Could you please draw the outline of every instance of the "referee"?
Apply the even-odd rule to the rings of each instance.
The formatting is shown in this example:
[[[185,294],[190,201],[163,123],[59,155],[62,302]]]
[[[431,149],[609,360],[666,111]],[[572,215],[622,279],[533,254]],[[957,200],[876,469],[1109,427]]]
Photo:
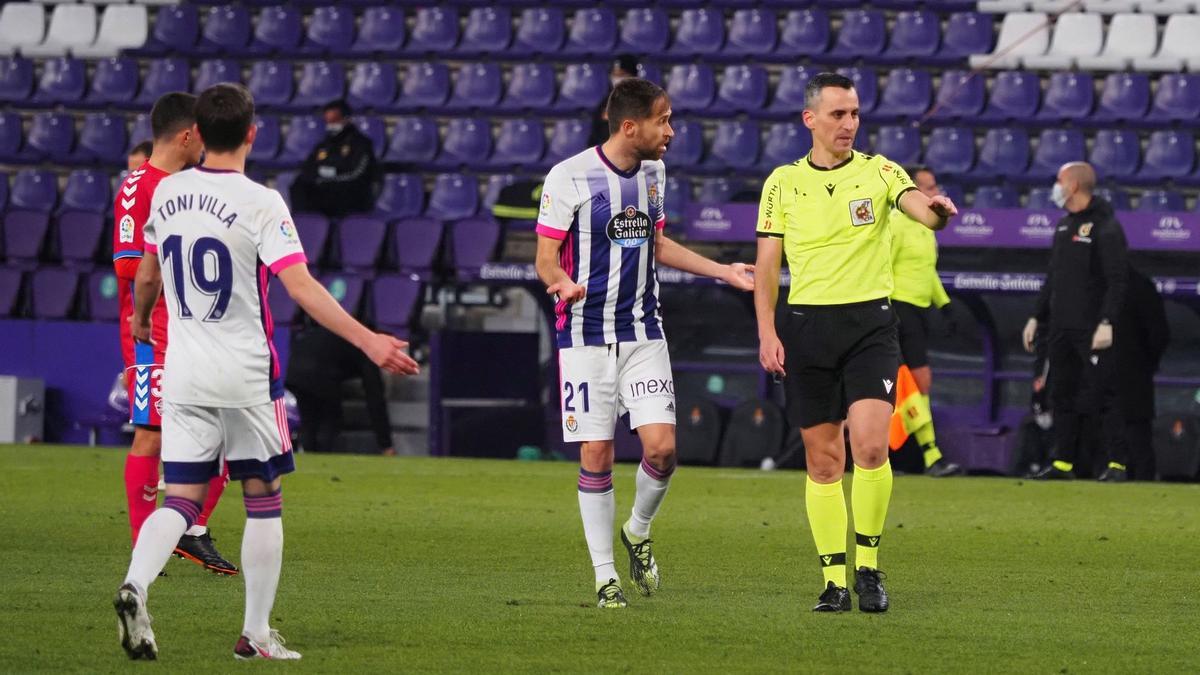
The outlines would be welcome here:
[[[789,423],[801,429],[807,460],[806,508],[826,586],[814,611],[837,612],[851,609],[846,574],[847,511],[842,486],[846,455],[843,428],[848,422],[855,469],[852,505],[856,530],[856,591],[861,611],[884,612],[889,606],[876,559],[892,488],[887,439],[895,395],[895,378],[900,363],[896,316],[888,299],[893,292],[890,216],[897,207],[931,229],[940,229],[957,210],[946,196],[927,197],[916,189],[904,169],[882,157],[854,151],[852,145],[860,124],[858,96],[850,79],[834,73],[818,73],[807,86],[803,122],[812,131],[813,147],[807,157],[774,170],[764,185],[759,209],[755,302],[760,341],[760,362],[766,370],[784,377]],[[779,335],[775,323],[781,259],[786,250],[791,276],[788,317]]]

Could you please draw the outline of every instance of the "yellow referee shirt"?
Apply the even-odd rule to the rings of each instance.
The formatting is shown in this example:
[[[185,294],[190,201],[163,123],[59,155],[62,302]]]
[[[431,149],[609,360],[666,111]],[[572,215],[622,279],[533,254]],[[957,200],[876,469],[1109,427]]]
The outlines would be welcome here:
[[[853,151],[848,159],[836,167],[825,169],[813,165],[809,156],[794,163],[776,168],[766,181],[761,198],[757,226],[757,236],[782,238],[791,276],[789,304],[820,305],[846,304],[890,297],[893,292],[891,236],[889,220],[902,194],[916,188],[902,167],[880,156]]]
[[[936,271],[938,252],[935,232],[900,211],[892,214],[892,261],[894,284],[892,299],[924,308],[934,305],[940,308],[949,303],[949,298]]]

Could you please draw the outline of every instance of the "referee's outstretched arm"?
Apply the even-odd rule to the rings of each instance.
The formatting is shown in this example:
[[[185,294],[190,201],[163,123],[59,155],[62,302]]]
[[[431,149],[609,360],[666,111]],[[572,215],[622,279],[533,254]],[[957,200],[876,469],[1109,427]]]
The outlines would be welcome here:
[[[942,230],[946,225],[949,218],[957,213],[957,209],[952,200],[944,195],[930,197],[915,189],[909,189],[900,196],[897,204],[903,212],[932,230]]]

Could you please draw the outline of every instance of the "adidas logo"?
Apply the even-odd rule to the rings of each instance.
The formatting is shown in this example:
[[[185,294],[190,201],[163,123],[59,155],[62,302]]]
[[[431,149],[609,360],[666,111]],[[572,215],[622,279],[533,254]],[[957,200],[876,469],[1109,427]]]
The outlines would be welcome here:
[[[885,387],[885,391],[890,394],[892,390],[894,383],[892,380],[884,379],[882,381]]]
[[[666,407],[666,411],[669,412],[673,413],[676,411],[674,402],[673,401],[668,403]]]

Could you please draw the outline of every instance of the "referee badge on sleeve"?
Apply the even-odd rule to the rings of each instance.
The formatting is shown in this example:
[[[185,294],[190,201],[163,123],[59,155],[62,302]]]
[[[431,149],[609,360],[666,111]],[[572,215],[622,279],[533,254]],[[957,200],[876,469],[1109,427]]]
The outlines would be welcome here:
[[[873,202],[869,197],[863,199],[853,200],[849,202],[849,208],[852,225],[856,227],[868,225],[875,223],[875,217],[873,211]]]

